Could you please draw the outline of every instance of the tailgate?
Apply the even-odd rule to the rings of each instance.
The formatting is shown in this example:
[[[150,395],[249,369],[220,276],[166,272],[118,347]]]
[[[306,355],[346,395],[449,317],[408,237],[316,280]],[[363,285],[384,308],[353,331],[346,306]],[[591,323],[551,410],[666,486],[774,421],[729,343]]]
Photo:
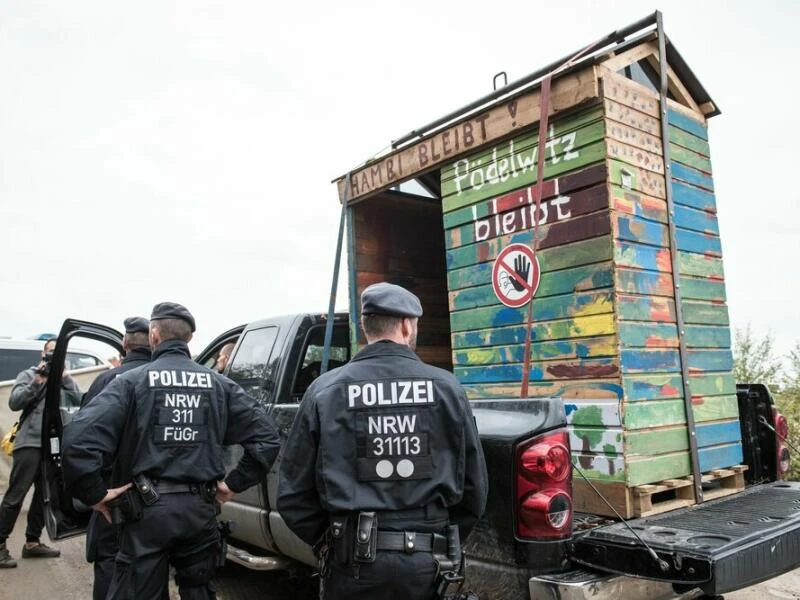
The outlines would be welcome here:
[[[713,595],[733,591],[776,576],[800,566],[800,482],[778,482],[753,487],[741,493],[696,506],[646,518],[629,521],[629,525],[667,563],[668,568],[662,570],[622,522],[589,531],[574,541],[573,560],[581,564],[606,571],[700,587],[706,594]]]

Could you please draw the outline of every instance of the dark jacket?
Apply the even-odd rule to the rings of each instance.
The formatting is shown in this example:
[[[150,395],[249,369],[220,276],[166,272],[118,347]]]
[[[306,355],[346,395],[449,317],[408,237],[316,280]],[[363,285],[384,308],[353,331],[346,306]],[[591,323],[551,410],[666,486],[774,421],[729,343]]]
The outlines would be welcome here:
[[[152,353],[148,347],[144,347],[131,350],[123,357],[120,366],[108,370],[96,377],[83,397],[81,403],[81,407],[85,406],[90,400],[96,396],[112,381],[118,376],[126,372],[150,362],[152,357]]]
[[[270,467],[279,450],[279,441],[274,425],[261,406],[234,382],[193,361],[186,343],[170,339],[154,349],[152,362],[118,376],[64,428],[62,457],[65,484],[74,495],[88,505],[97,504],[107,492],[101,473],[104,455],[114,456],[114,476],[112,487],[121,485],[140,473],[156,479],[195,483],[218,481],[225,477],[224,446],[238,444],[243,446],[244,454],[238,465],[224,480],[233,492],[239,492],[257,483]]]
[[[285,447],[280,469],[277,507],[288,526],[308,544],[315,544],[324,532],[331,516],[364,510],[404,511],[439,503],[448,508],[450,521],[459,526],[463,540],[484,511],[488,489],[486,467],[474,418],[462,388],[451,373],[423,363],[409,347],[390,342],[379,342],[367,346],[346,365],[323,375],[313,382],[305,394]]]
[[[35,375],[36,367],[32,367],[19,373],[9,397],[9,408],[13,411],[28,411],[24,420],[21,424],[14,443],[14,449],[29,448],[41,448],[42,423],[45,401],[46,383],[35,383]],[[62,406],[75,406],[79,404],[81,392],[76,382],[66,374],[62,378]]]

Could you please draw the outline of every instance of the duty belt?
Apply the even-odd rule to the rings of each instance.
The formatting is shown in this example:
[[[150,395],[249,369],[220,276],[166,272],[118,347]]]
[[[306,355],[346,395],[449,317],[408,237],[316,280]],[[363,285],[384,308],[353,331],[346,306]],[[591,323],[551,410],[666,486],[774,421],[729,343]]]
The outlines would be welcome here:
[[[432,552],[446,554],[447,550],[447,539],[445,536],[428,533],[404,532],[378,531],[376,549],[390,551],[402,551],[407,553],[420,552]]]
[[[153,485],[159,494],[189,493],[198,494],[207,489],[208,484],[202,483],[189,483],[173,481],[154,481]]]

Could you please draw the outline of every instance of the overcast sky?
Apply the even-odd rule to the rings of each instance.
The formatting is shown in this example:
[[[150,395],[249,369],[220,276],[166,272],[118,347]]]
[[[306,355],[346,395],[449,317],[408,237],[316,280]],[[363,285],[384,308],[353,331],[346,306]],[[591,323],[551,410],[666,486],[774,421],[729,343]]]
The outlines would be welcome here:
[[[373,155],[393,139],[490,91],[494,73],[505,69],[513,80],[655,10],[651,2],[476,2],[471,0],[382,2],[146,1],[137,2],[2,0],[0,10],[0,335],[28,336],[41,331],[56,331],[67,315],[121,327],[125,316],[148,313],[155,302],[167,299],[184,303],[199,321],[193,348],[196,352],[225,328],[274,314],[326,310],[340,208],[331,179]],[[794,2],[660,2],[668,34],[723,112],[709,126],[730,312],[733,324],[773,332],[783,352],[800,340],[797,263],[800,258],[798,184],[797,62],[800,57],[800,3]],[[343,276],[339,307],[348,306]]]

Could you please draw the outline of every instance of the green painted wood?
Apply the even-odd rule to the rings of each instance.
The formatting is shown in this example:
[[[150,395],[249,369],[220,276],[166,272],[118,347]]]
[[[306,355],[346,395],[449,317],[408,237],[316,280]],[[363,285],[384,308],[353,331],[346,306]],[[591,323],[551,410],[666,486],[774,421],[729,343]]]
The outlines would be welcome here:
[[[673,296],[673,282],[671,274],[633,269],[617,265],[616,274],[616,291],[624,293],[651,296]]]
[[[539,237],[540,241],[545,241],[549,228],[557,229],[563,228],[568,221],[570,228],[581,228],[580,222],[574,222],[580,217],[608,208],[608,191],[604,183],[593,187],[581,190],[573,194],[556,196],[542,203],[537,213],[534,204],[515,204],[513,209],[482,217],[470,218],[467,224],[449,229],[445,233],[445,244],[448,250],[469,244],[485,241],[531,229],[535,220],[539,222],[540,230]],[[467,209],[476,209],[478,205],[473,205]],[[485,207],[487,203],[483,202],[480,206]]]
[[[653,400],[645,402],[638,402],[626,403],[624,407],[624,423],[626,431],[671,425],[686,424],[685,411],[682,399],[665,399],[663,400]]]
[[[739,417],[737,396],[733,395],[728,396],[722,396],[692,397],[693,412],[696,422],[717,421],[728,419],[738,419]]]
[[[611,199],[611,204],[619,214],[627,214],[657,222],[663,223],[667,223],[667,216],[666,201],[660,198],[651,197],[631,190],[625,189],[617,185],[609,185]]]
[[[670,142],[691,150],[706,157],[710,157],[710,147],[707,141],[678,128],[670,124],[669,130]]]
[[[682,451],[688,451],[689,447],[688,432],[686,426],[676,426],[664,428],[627,432],[625,442],[626,457],[632,457]],[[741,434],[739,420],[727,420],[702,423],[697,426],[696,432],[698,447],[703,448],[739,442]]]
[[[708,255],[679,251],[678,256],[679,266],[681,275],[704,277],[712,277],[718,279],[724,279],[723,263],[721,258],[715,257]]]
[[[732,373],[726,373],[691,374],[689,379],[691,392],[693,396],[736,395],[736,384],[735,379]]]
[[[687,348],[731,348],[731,335],[730,328],[726,326],[714,326],[686,325],[684,338]]]
[[[711,166],[711,161],[707,157],[675,144],[670,144],[670,154],[672,160],[710,174],[712,173]]]
[[[715,371],[725,372],[733,370],[733,359],[731,349],[690,349],[687,353],[687,357],[690,372],[704,372]]]
[[[702,278],[698,278],[687,276],[683,276],[681,280],[682,297],[687,300],[704,300],[722,302],[726,300],[724,281]]]
[[[679,452],[681,453],[661,454],[635,460],[628,460],[626,466],[626,483],[630,487],[686,476],[692,472],[688,452]]]
[[[652,400],[645,402],[636,402],[626,403],[624,407],[624,421],[626,430],[635,430],[672,425],[686,424],[684,403],[682,399],[666,399],[664,400]],[[738,406],[735,395],[725,396],[692,397],[694,420],[700,422],[738,418]]]
[[[616,335],[587,338],[581,338],[577,340],[561,340],[540,342],[531,344],[531,356],[534,361],[562,359],[611,357],[616,355]],[[470,348],[463,350],[457,350],[453,352],[453,366],[465,366],[490,365],[522,362],[524,358],[524,344]]]
[[[694,301],[683,301],[682,306],[685,324],[729,325],[729,319],[727,306],[723,304],[717,303]]]
[[[545,161],[544,177],[547,179],[601,162],[606,157],[606,147],[603,138],[602,123],[583,130],[578,134],[586,137],[580,139],[581,143],[588,142],[583,146],[575,150],[576,157],[568,160],[564,160],[554,163],[549,159]],[[516,178],[509,178],[504,181],[499,178],[496,183],[479,186],[472,186],[458,194],[449,190],[452,195],[443,196],[442,205],[444,212],[449,212],[515,189],[519,187],[532,184],[536,179],[535,167],[522,173]],[[449,193],[444,184],[442,194]],[[590,141],[599,138],[599,141]]]
[[[558,195],[570,197],[570,210],[578,210],[593,197],[591,190],[598,187],[606,188],[607,171],[605,163],[601,162],[583,169],[565,174],[554,179],[544,180],[542,202],[549,205],[549,210],[557,215],[559,214],[559,206],[562,213],[566,210],[563,199],[556,199]],[[444,230],[449,230],[468,223],[517,208],[521,206],[534,204],[534,192],[536,185],[535,181],[532,185],[521,187],[499,196],[494,196],[488,199],[463,208],[452,211],[443,215]]]
[[[655,297],[629,296],[621,294],[617,296],[617,311],[620,320],[637,321],[668,322],[676,322],[674,300],[669,298]]]
[[[635,458],[639,456],[648,456],[654,454],[657,449],[657,454],[678,452],[688,450],[688,428],[684,425],[656,429],[627,432],[625,439],[625,453],[628,458]]]
[[[612,292],[592,292],[583,294],[560,296],[534,301],[534,332],[541,331],[547,338],[535,337],[533,339],[562,339],[568,337],[599,335],[616,332],[612,317],[599,315],[613,315]],[[527,306],[516,309],[493,306],[455,312],[451,314],[452,347],[457,348],[482,345],[497,345],[517,342],[517,335],[507,332],[503,328],[527,322]],[[566,335],[563,332],[574,332]],[[491,329],[494,333],[485,330]]]
[[[537,251],[541,252],[549,248],[560,247],[568,244],[595,238],[609,234],[611,230],[610,218],[607,212],[596,212],[590,214],[540,227],[536,245]],[[452,249],[446,252],[446,258],[447,266],[450,270],[486,261],[493,261],[509,243],[522,243],[533,246],[534,230],[526,229],[515,233]]]
[[[633,322],[621,321],[619,324],[619,338],[620,346],[628,348],[650,348],[663,347],[678,348],[678,336],[677,325],[674,323],[661,323]]]
[[[492,163],[495,159],[508,157],[513,149],[517,155],[521,155],[538,147],[539,132],[538,127],[488,149],[482,149],[468,156],[443,166],[440,173],[443,197],[457,191],[454,181],[458,176],[459,163],[466,160],[470,163],[486,165]],[[547,151],[546,159],[551,160],[561,154],[561,137],[584,129],[588,126],[603,125],[602,106],[594,105],[551,121],[549,134],[546,141]],[[526,168],[527,171],[536,170],[536,157],[525,154],[521,165],[518,160],[513,166],[519,171]],[[577,136],[564,141],[564,147],[571,145],[567,153],[580,145]]]
[[[682,376],[678,373],[656,374],[645,373],[647,374],[628,374],[622,379],[625,398],[625,402],[632,402],[667,399],[683,398],[683,391]]]
[[[610,235],[543,250],[536,254],[543,269],[545,265],[548,272],[611,260],[613,249]],[[448,274],[448,289],[452,291],[472,286],[491,284],[492,262],[485,262],[478,265],[471,265],[463,268],[450,270]],[[529,243],[532,238],[532,233],[511,240],[523,240],[519,243]]]
[[[610,261],[552,272],[543,273],[535,297],[539,298],[611,287],[613,283],[613,273]],[[450,295],[450,310],[454,311],[493,305],[497,305],[499,301],[491,284],[454,291]]]

